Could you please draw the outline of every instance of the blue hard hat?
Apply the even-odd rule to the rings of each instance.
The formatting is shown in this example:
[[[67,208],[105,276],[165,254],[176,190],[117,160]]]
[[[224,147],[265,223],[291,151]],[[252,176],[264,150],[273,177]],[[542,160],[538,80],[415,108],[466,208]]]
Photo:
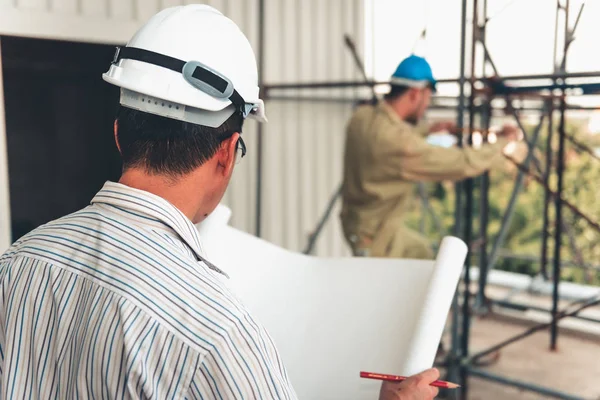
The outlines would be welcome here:
[[[414,55],[410,55],[401,62],[391,77],[390,82],[397,85],[404,86],[421,88],[429,85],[434,92],[437,82],[433,76],[432,70],[425,58]]]

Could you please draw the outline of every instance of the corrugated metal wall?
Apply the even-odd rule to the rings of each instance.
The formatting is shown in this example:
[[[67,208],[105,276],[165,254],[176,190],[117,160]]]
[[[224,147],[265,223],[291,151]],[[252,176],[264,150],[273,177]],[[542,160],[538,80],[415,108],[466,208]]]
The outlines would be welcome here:
[[[290,249],[301,250],[306,244],[310,233],[314,228],[330,197],[335,191],[341,179],[344,126],[351,110],[351,103],[307,100],[298,101],[272,100],[267,103],[270,118],[265,137],[265,167],[263,233],[268,240]],[[326,1],[272,0],[267,2],[267,34],[271,37],[266,46],[266,81],[271,82],[346,80],[356,80],[361,78],[349,52],[345,47],[343,35],[348,32],[356,41],[359,49],[363,48],[363,0],[330,0]],[[331,256],[347,254],[339,228],[338,207],[336,207],[318,242],[316,254]],[[351,99],[356,95],[354,90],[334,89],[330,90],[286,90],[272,91],[271,95],[280,97],[303,96],[308,98],[329,97]]]
[[[262,237],[279,245],[296,250],[302,249],[341,178],[344,126],[351,110],[351,102],[271,100],[266,103],[269,122],[265,127],[264,148]],[[333,80],[355,80],[361,78],[345,45],[342,37],[346,32],[354,37],[359,49],[363,48],[364,28],[364,0],[265,0],[265,83]],[[198,2],[183,0],[0,0],[0,34],[108,43],[125,42],[145,19],[163,7]],[[243,134],[248,146],[248,155],[238,166],[224,201],[233,209],[232,225],[249,232],[255,232],[257,143],[256,122],[248,122]],[[254,48],[258,51],[258,0],[209,0],[203,2],[217,8],[234,20],[248,36]],[[318,243],[317,254],[330,256],[348,254],[340,233],[338,217],[339,210],[337,206]],[[356,90],[273,91],[276,96],[320,96],[353,99],[356,94]]]
[[[236,21],[244,31],[254,38],[254,45],[256,40],[258,0],[206,0],[202,1],[184,0],[0,0],[0,34],[23,36],[109,43],[121,43],[127,40],[144,21],[161,9],[172,6],[197,3],[209,4],[221,10]]]

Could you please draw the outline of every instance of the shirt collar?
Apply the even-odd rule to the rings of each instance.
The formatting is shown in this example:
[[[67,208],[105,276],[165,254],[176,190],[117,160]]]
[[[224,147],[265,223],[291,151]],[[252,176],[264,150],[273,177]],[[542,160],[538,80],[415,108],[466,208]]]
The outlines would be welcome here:
[[[208,261],[202,255],[199,235],[195,226],[181,211],[168,201],[163,198],[148,192],[130,187],[122,184],[108,181],[92,200],[91,204],[107,204],[133,211],[145,217],[165,225],[176,233],[184,243],[186,243],[196,256],[197,260],[202,261],[211,269],[226,276],[228,275]]]
[[[396,123],[405,125],[407,123],[401,119],[396,113],[392,107],[384,100],[380,100],[378,104],[378,108],[386,114],[390,119]]]
[[[380,100],[377,105],[378,109],[382,112],[395,124],[406,130],[406,129],[415,131],[419,128],[411,124],[400,118],[393,108],[384,100]]]

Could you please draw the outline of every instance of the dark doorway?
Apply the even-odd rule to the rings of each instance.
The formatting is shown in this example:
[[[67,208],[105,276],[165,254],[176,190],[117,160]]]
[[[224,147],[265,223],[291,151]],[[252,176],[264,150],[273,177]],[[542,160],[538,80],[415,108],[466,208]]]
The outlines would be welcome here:
[[[112,128],[119,93],[118,89],[104,82],[101,76],[108,68],[114,53],[114,46],[7,37],[2,37],[2,55],[4,79],[12,227],[13,241],[38,226],[87,206],[94,195],[101,187],[105,181],[118,179],[121,167],[118,152],[114,143]]]

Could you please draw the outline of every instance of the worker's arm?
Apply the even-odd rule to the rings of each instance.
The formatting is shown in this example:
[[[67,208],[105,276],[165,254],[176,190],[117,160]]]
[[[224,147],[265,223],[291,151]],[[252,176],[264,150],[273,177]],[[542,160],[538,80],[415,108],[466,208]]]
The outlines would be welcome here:
[[[479,149],[453,147],[447,148],[431,145],[420,135],[409,132],[385,132],[380,138],[377,148],[377,158],[383,166],[381,179],[402,179],[412,181],[429,181],[460,180],[480,175],[502,159],[502,150],[510,142],[504,138],[499,138],[498,142],[493,144],[484,144]]]
[[[427,137],[431,132],[431,125],[425,122],[421,122],[415,126],[415,132],[419,134],[419,135],[423,137]]]
[[[456,128],[456,124],[451,121],[440,121],[433,123],[429,123],[425,121],[420,121],[415,127],[415,132],[424,137],[426,137],[433,133],[442,132],[453,132]]]

